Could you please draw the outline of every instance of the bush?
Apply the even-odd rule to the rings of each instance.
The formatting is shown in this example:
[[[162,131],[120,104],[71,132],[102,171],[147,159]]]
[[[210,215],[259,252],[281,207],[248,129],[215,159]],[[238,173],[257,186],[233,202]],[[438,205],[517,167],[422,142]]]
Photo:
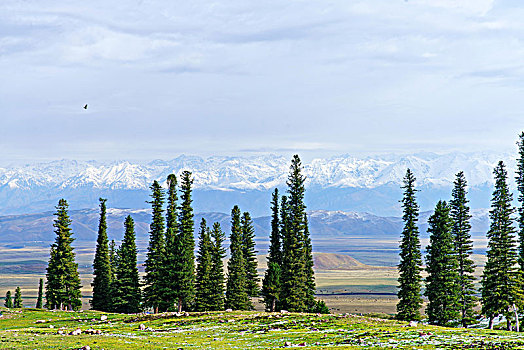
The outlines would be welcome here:
[[[329,309],[323,300],[316,300],[314,305],[313,306],[310,311],[312,313],[328,314],[330,313]]]

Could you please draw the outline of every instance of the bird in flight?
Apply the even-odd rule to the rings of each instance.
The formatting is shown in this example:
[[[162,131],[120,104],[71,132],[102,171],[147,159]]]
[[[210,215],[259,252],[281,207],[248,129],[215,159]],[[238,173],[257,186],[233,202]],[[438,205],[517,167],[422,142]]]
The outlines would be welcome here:
[[[88,105],[89,104],[84,104],[86,105],[82,108],[87,109]]]

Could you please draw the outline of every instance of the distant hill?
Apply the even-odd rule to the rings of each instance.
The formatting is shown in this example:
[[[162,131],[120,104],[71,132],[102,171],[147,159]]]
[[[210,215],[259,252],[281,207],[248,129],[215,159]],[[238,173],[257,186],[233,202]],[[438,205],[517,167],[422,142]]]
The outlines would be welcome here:
[[[358,270],[370,267],[347,255],[328,253],[315,253],[314,256],[314,265],[315,269],[322,270]]]
[[[373,239],[389,238],[391,240],[397,240],[402,229],[402,220],[398,217],[382,217],[366,213],[318,210],[309,212],[310,231],[314,240],[326,239],[340,237],[363,237]],[[45,212],[32,214],[0,216],[0,242],[7,243],[24,243],[29,244],[33,242],[48,244],[54,240],[53,225],[53,212]],[[122,209],[108,208],[107,215],[109,239],[121,240],[124,231],[123,223],[126,216],[131,215],[135,221],[137,236],[138,241],[146,241],[149,236],[150,211],[145,209]],[[74,236],[78,241],[87,242],[94,242],[96,238],[99,216],[98,209],[70,210]],[[204,216],[209,225],[218,221],[228,236],[231,224],[229,214],[215,213],[199,213],[195,215],[195,228]],[[258,241],[267,243],[270,231],[270,217],[265,216],[254,218],[255,233]],[[489,221],[487,210],[473,210],[472,231],[482,233],[487,232]],[[419,225],[423,237],[426,236],[427,222],[430,212],[425,212],[420,215]]]

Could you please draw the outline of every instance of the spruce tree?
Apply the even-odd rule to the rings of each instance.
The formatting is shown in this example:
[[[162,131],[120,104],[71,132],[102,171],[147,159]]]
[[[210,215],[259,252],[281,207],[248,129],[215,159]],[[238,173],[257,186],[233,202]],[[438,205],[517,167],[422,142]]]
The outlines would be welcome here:
[[[282,232],[283,246],[282,261],[281,290],[280,300],[282,308],[296,312],[306,311],[311,305],[309,305],[308,277],[306,274],[306,266],[311,262],[307,261],[311,257],[306,251],[306,232],[305,211],[306,207],[304,203],[305,188],[304,186],[305,178],[302,174],[302,166],[299,156],[295,155],[292,160],[287,182],[289,196],[286,206],[282,205],[282,210],[287,211],[287,229]]]
[[[278,189],[275,189],[272,196],[271,208],[272,214],[271,225],[270,244],[267,259],[267,268],[263,279],[262,288],[262,294],[264,298],[265,310],[269,312],[276,311],[277,302],[279,298],[280,290],[280,281],[282,257],[279,212],[279,196]]]
[[[139,279],[139,274],[137,266],[137,250],[135,240],[134,222],[131,216],[127,216],[125,220],[125,231],[122,243],[118,251],[119,253],[118,265],[115,271],[115,277],[113,285],[113,311],[120,313],[137,313],[141,311],[141,293]]]
[[[23,303],[22,298],[21,291],[20,287],[17,287],[15,291],[14,301],[13,306],[15,308],[21,308],[23,307]]]
[[[519,203],[518,210],[518,220],[517,218],[519,228],[518,233],[519,240],[518,251],[518,261],[520,268],[521,274],[524,274],[524,131],[519,135],[519,139],[517,143],[518,147],[517,169],[516,172],[516,180],[518,195],[517,199]]]
[[[57,207],[56,218],[53,225],[55,229],[56,238],[51,247],[50,256],[46,276],[46,306],[50,309],[59,309],[78,310],[81,306],[81,294],[80,290],[81,286],[78,270],[78,265],[75,261],[75,254],[71,244],[74,240],[70,226],[71,221],[68,215],[68,202],[64,199],[60,199]]]
[[[243,250],[243,254],[246,265],[246,284],[247,292],[250,297],[256,297],[260,294],[258,271],[257,272],[258,265],[255,247],[255,235],[253,226],[253,222],[249,213],[248,212],[244,212],[241,219]]]
[[[225,237],[218,222],[214,222],[211,234],[212,242],[211,261],[210,282],[209,311],[219,311],[224,310],[224,280],[225,282],[223,260],[226,254],[223,244]]]
[[[98,230],[98,235],[96,248],[93,265],[93,272],[94,278],[91,284],[93,288],[93,296],[90,302],[93,310],[104,311],[110,311],[111,305],[112,305],[110,289],[112,280],[110,275],[112,275],[107,233],[106,212],[106,199],[100,198],[100,216]]]
[[[165,243],[165,229],[163,213],[164,193],[159,183],[155,180],[150,188],[151,192],[152,201],[148,203],[152,204],[152,221],[150,225],[150,235],[147,256],[145,262],[145,279],[144,300],[147,307],[152,307],[155,313],[159,311],[159,308],[163,302],[163,298],[161,286],[163,268]]]
[[[488,241],[487,258],[482,278],[482,314],[489,317],[491,329],[493,318],[501,313],[507,318],[509,330],[514,305],[518,305],[522,299],[522,292],[520,286],[519,272],[516,267],[518,258],[515,237],[516,230],[513,225],[513,218],[511,217],[515,210],[512,206],[512,197],[507,182],[507,172],[504,164],[501,160],[494,170],[495,180],[495,188],[493,194],[490,215],[490,228],[487,234]]]
[[[241,213],[239,207],[235,205],[232,210],[231,217],[230,253],[230,258],[228,262],[228,271],[226,291],[226,307],[235,310],[250,310],[254,307],[249,299],[247,288],[246,271],[246,263],[243,251],[243,237],[241,223]]]
[[[177,193],[177,178],[173,173],[167,176],[167,184],[168,190],[167,199],[166,222],[166,244],[163,267],[162,292],[164,300],[164,305],[161,307],[165,310],[172,309],[176,300],[178,305],[177,290],[177,272],[179,261],[179,238],[178,212],[177,202],[178,198]]]
[[[400,320],[418,320],[421,318],[420,313],[420,309],[422,302],[421,293],[421,269],[422,261],[421,257],[419,233],[417,225],[419,208],[415,196],[416,191],[414,184],[416,179],[409,168],[403,180],[404,184],[402,187],[404,191],[402,202],[404,227],[402,233],[400,248],[400,262],[398,266],[399,274],[399,285],[397,309],[397,318]]]
[[[314,313],[318,306],[315,300],[316,285],[315,281],[314,270],[313,271],[314,264],[311,239],[309,231],[309,227],[308,223],[307,214],[304,214],[304,223],[305,227],[304,232],[304,250],[305,262],[306,296],[306,302],[307,310]]]
[[[184,307],[189,308],[193,302],[195,291],[194,287],[195,281],[195,262],[194,251],[195,247],[194,234],[194,217],[192,205],[192,185],[193,181],[191,177],[191,171],[183,171],[181,178],[181,198],[182,202],[180,207],[178,216],[179,220],[179,232],[176,243],[176,255],[177,259],[176,264],[177,265],[175,279],[177,288],[175,297],[177,298],[179,313]]]
[[[458,264],[457,255],[454,248],[454,238],[451,231],[452,227],[452,222],[450,216],[450,209],[446,202],[439,201],[436,206],[435,210],[428,220],[430,238],[430,242],[427,247],[426,264],[426,270],[428,274],[426,281],[426,289],[425,294],[428,298],[429,302],[426,311],[429,323],[442,326],[454,326],[460,317],[459,293]]]
[[[195,288],[196,292],[195,297],[195,303],[194,307],[196,311],[210,311],[211,307],[211,273],[212,263],[211,259],[212,249],[212,245],[209,228],[207,227],[205,219],[202,218],[200,226],[198,249],[197,257],[196,278]]]
[[[467,193],[467,183],[463,172],[461,171],[456,176],[452,193],[452,199],[450,203],[451,210],[450,214],[452,221],[452,231],[454,238],[458,264],[459,302],[461,315],[460,315],[462,327],[466,327],[475,322],[473,309],[477,299],[474,284],[474,272],[475,266],[471,256],[473,252],[473,243],[470,232],[471,228],[469,221],[471,217],[469,213],[468,201],[466,197]]]
[[[37,297],[36,308],[39,309],[43,308],[43,280],[44,279],[40,278],[39,283],[38,295]]]
[[[10,290],[9,292],[8,290],[6,294],[4,306],[7,308],[12,308],[13,306],[12,298]]]

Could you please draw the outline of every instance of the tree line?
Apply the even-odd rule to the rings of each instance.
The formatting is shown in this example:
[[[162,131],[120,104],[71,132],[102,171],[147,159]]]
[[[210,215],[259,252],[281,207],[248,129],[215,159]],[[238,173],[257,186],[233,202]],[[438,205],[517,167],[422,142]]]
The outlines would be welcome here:
[[[515,328],[519,331],[519,312],[524,304],[524,132],[519,135],[516,179],[519,205],[518,210],[513,206],[513,196],[508,185],[508,174],[504,163],[500,161],[493,171],[495,183],[491,201],[490,220],[490,227],[487,233],[487,260],[484,267],[480,283],[480,289],[476,291],[474,272],[476,266],[471,257],[473,250],[473,242],[471,238],[470,210],[467,197],[467,182],[463,172],[457,173],[455,179],[450,202],[438,201],[433,213],[428,220],[429,244],[426,248],[425,267],[427,274],[424,294],[428,300],[426,312],[429,323],[444,326],[468,326],[475,323],[475,306],[480,300],[481,306],[481,314],[489,319],[489,328],[492,329],[494,318],[500,315],[506,316],[508,331],[512,328],[511,319],[515,319]],[[419,209],[416,199],[415,176],[408,168],[402,184],[404,191],[402,201],[404,227],[400,244],[399,283],[397,311],[397,318],[403,320],[421,320],[420,309],[422,305],[422,276],[423,266],[419,233],[417,225]],[[518,222],[518,233],[514,223]],[[512,215],[517,212],[517,219]]]
[[[304,201],[305,189],[300,158],[296,154],[292,160],[288,177],[286,195],[279,196],[278,188],[274,191],[271,204],[272,218],[268,265],[260,287],[253,220],[248,212],[242,212],[236,204],[232,209],[229,257],[225,274],[223,261],[226,256],[225,235],[218,221],[209,226],[205,218],[201,221],[198,230],[198,247],[195,243],[195,227],[192,203],[192,187],[193,181],[191,172],[185,170],[180,177],[180,188],[175,174],[170,174],[166,180],[166,189],[156,180],[150,187],[150,203],[152,211],[147,252],[144,264],[145,272],[144,279],[140,278],[137,265],[137,251],[133,218],[129,215],[124,222],[125,233],[121,244],[118,248],[114,241],[109,242],[107,231],[106,199],[99,198],[100,213],[97,241],[93,265],[93,271],[91,308],[100,311],[127,313],[135,313],[145,310],[156,312],[176,311],[254,310],[253,298],[261,297],[268,311],[288,310],[298,312],[329,312],[325,304],[315,300],[315,284],[313,266],[312,247]],[[68,206],[66,199],[61,199],[56,209],[54,224],[56,238],[51,247],[46,277],[45,308],[77,310],[81,307],[80,281],[74,251],[71,244],[74,240],[70,226],[71,222],[67,214]]]

